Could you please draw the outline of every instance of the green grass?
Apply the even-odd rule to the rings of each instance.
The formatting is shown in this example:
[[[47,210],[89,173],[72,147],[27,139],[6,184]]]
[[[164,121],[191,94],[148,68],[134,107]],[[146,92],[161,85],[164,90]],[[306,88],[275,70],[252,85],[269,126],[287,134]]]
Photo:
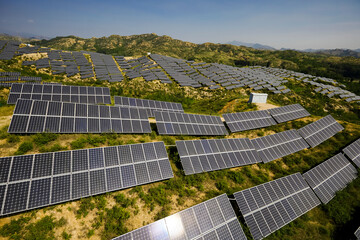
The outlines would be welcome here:
[[[0,236],[7,237],[11,239],[16,239],[33,240],[42,239],[46,240],[54,239],[54,228],[63,226],[67,224],[66,220],[62,217],[60,220],[56,220],[53,216],[45,216],[39,220],[32,223],[27,224],[31,218],[29,217],[21,217],[17,220],[13,220],[9,223],[4,225],[0,228]]]
[[[28,141],[26,142],[21,143],[18,149],[14,154],[17,155],[22,155],[32,150],[33,150],[33,143]]]
[[[57,139],[59,135],[55,133],[38,133],[33,136],[33,142],[38,146],[42,146],[56,140]]]

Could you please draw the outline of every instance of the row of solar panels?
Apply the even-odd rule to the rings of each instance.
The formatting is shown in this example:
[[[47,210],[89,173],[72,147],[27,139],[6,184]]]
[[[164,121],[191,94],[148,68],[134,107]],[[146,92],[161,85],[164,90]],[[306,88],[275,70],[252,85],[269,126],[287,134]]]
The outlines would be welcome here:
[[[170,178],[173,176],[165,147],[163,142],[150,143],[88,149],[69,151],[0,158],[0,201],[2,208],[0,213],[3,215],[87,196]],[[191,174],[251,164],[259,162],[259,155],[249,139],[214,139],[207,140],[178,141],[176,143],[185,174]],[[337,191],[356,176],[355,168],[348,162],[343,154],[339,154],[305,174],[305,178],[323,203],[327,203],[336,193],[328,189],[330,185]],[[360,139],[359,139],[344,149],[344,153],[359,166],[360,147]],[[297,131],[291,130],[282,133],[291,136]]]
[[[231,132],[236,132],[265,127],[292,120],[305,117],[311,115],[299,104],[295,104],[282,107],[265,110],[254,111],[248,112],[242,112],[223,114],[223,116]]]
[[[28,84],[14,83],[11,87],[10,93],[8,99],[8,104],[16,104],[18,99],[25,99],[44,100],[48,101],[71,102],[83,103],[104,104],[111,104],[110,89],[103,87],[76,86],[56,85],[29,84]]]
[[[27,210],[55,204],[98,194],[117,190],[166,179],[174,177],[165,146],[163,142],[126,145],[47,153],[29,155],[6,157],[0,158],[0,215],[6,215]]]
[[[356,178],[358,173],[342,153],[340,153],[318,165],[302,175],[297,173],[274,180],[257,186],[234,193],[235,200],[243,216],[252,236],[255,240],[259,240],[264,238],[301,216],[322,203],[326,204],[335,196],[336,192],[346,187],[346,185]],[[158,239],[239,239],[243,240],[247,239],[239,223],[228,199],[225,194],[219,196],[170,216],[115,238],[115,240]],[[358,144],[358,140],[343,150],[344,151],[355,144]],[[360,149],[358,148],[356,153],[360,154]],[[358,234],[358,230],[354,235]]]
[[[146,109],[147,115],[151,117],[155,116],[160,134],[175,135],[228,135],[227,130],[219,117],[202,115],[184,114],[183,109],[180,103],[175,103],[142,99],[115,96],[115,105],[126,106],[136,108]],[[77,86],[58,86],[35,84],[13,84],[7,103],[11,104],[16,103],[17,99],[26,99],[81,103],[102,103],[111,104],[110,93],[108,88]],[[275,120],[280,123],[310,115],[300,104],[295,104],[268,110],[224,114],[225,121],[232,132],[263,127],[276,124]],[[168,111],[159,113],[155,114],[155,111]]]
[[[266,163],[310,147],[314,147],[337,133],[344,128],[332,118],[330,114],[327,116],[298,130],[290,130],[250,140],[248,138],[236,139],[228,139],[192,140],[176,141],[176,144],[184,171],[186,175],[217,170],[246,165],[262,162]],[[355,155],[357,151],[349,148],[348,153]],[[360,161],[360,157],[358,155],[356,161]],[[311,129],[314,131],[307,131]]]
[[[136,108],[124,106],[120,106],[92,105],[88,104],[19,99],[16,105],[11,121],[8,132],[11,133],[27,133],[50,132],[71,133],[106,132],[129,133],[147,133],[151,132],[147,109],[152,109],[151,103],[156,106],[158,102],[160,107],[162,107],[163,111],[154,111],[159,134],[182,135],[226,135],[227,131],[220,117],[182,113],[178,104],[160,104],[165,102],[148,101],[149,107]],[[252,140],[252,142],[261,156],[264,162],[268,162],[281,157],[308,147],[308,144],[314,147],[332,136],[344,128],[329,115],[296,131],[285,132],[267,136]],[[129,104],[131,107],[131,100]]]

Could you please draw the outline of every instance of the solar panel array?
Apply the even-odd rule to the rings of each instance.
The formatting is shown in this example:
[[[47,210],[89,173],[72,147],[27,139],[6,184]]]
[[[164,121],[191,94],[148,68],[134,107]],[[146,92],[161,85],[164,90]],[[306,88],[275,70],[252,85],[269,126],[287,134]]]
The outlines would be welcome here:
[[[156,123],[159,134],[164,135],[227,135],[228,133],[220,117],[216,116],[205,115],[191,114],[172,112],[159,111],[155,111],[155,115]]]
[[[147,112],[149,117],[153,117],[155,116],[154,111],[163,111],[180,112],[184,112],[183,108],[181,104],[181,103],[170,102],[160,101],[151,100],[135,98],[124,97],[118,96],[114,96],[115,105],[116,105],[141,108],[146,109]]]
[[[310,115],[310,113],[299,104],[292,104],[294,105],[289,105],[277,108],[270,109],[268,110],[273,118],[279,123],[285,122],[296,119],[305,117]]]
[[[102,54],[91,52],[89,52],[91,58],[94,65],[94,69],[96,74],[96,78],[100,80],[107,80],[110,82],[115,82],[122,81],[123,77],[121,72],[118,68],[112,56],[110,55]]]
[[[123,56],[115,56],[115,59],[121,68],[128,78],[133,79],[139,77],[143,77],[145,81],[147,81],[160,80],[162,84],[163,83],[173,83],[172,82],[158,64],[148,58],[148,56],[144,56],[136,59],[130,59],[126,60]]]
[[[360,138],[345,148],[343,150],[344,154],[350,158],[356,165],[356,166],[360,168]]]
[[[327,115],[327,116],[317,121],[307,125],[299,129],[298,130],[299,134],[302,136],[311,147],[314,147],[318,145],[333,136],[338,132],[342,131],[344,129],[331,115]]]
[[[267,110],[261,110],[257,111],[243,112],[231,113],[223,114],[225,121],[231,132],[236,132],[265,127],[273,125],[277,124],[276,123]]]
[[[151,54],[150,57],[152,59],[160,66],[161,66],[168,75],[181,86],[188,86],[197,87],[195,88],[201,87],[201,84],[195,79],[190,75],[197,72],[189,66],[183,59],[179,59],[160,55],[156,54]]]
[[[27,47],[29,46],[18,49],[19,55],[33,53],[47,53],[48,58],[44,58],[33,61],[23,61],[21,65],[28,66],[36,64],[37,69],[43,68],[47,68],[51,67],[52,74],[62,74],[66,73],[66,77],[70,77],[80,73],[80,78],[83,79],[85,78],[94,77],[92,66],[90,62],[86,58],[83,53],[79,52],[73,52],[57,50],[52,50],[48,48],[40,48],[36,46],[32,47]]]
[[[34,100],[24,99],[18,99],[8,131],[10,133],[38,133],[43,132],[66,133],[95,133],[104,132],[127,133],[151,133],[151,128],[146,111],[142,109],[114,106],[84,104]]]
[[[14,57],[15,53],[19,48],[20,42],[14,41],[7,41],[7,43],[0,53],[0,60],[10,60]]]
[[[30,99],[52,101],[70,102],[79,103],[102,104],[111,104],[110,92],[109,88],[103,87],[77,86],[55,85],[28,84],[27,84],[17,83],[12,85],[10,93],[7,104],[15,104],[18,98],[26,99]]]
[[[317,166],[313,168],[307,172],[303,174],[303,176],[315,193],[324,204],[326,204],[335,197],[337,191],[339,191],[346,187],[346,185],[357,177],[357,171],[353,165],[348,161],[342,153],[339,153]]]
[[[21,73],[19,72],[0,72],[0,86],[9,87],[11,87],[13,83],[17,83],[22,82],[33,84],[36,83],[41,84],[42,78],[40,77],[21,76],[20,77]]]
[[[296,130],[289,130],[271,135],[268,135],[263,137],[252,139],[251,141],[264,163],[266,163],[274,160],[288,155],[309,147],[305,140],[298,134]]]
[[[149,143],[126,145],[87,149],[39,154],[8,157],[0,158],[0,215],[5,215],[90,196],[162,180],[172,178],[173,174],[165,147],[164,142]]]
[[[260,159],[251,141],[247,138],[239,138],[237,139],[219,139],[178,141],[176,141],[176,145],[185,174],[188,175],[196,173],[205,172],[229,168],[251,164],[260,163]]]
[[[262,239],[304,214],[320,204],[320,202],[314,193],[302,177],[300,173],[297,173],[284,177],[238,192],[234,193],[235,198],[238,205],[247,225],[249,226],[250,232],[255,240]]]
[[[360,238],[360,226],[355,232],[354,234],[357,239],[359,240]]]
[[[207,240],[211,239],[218,240],[245,240],[247,239],[244,233],[226,194],[219,195],[221,196],[216,197],[172,215],[118,237],[113,240],[136,240],[140,239],[167,240],[174,239],[189,240],[193,239],[202,240]]]

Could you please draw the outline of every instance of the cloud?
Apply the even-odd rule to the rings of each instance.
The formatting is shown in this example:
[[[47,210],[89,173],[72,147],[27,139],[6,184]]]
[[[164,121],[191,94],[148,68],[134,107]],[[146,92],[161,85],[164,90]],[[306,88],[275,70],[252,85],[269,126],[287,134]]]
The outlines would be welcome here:
[[[27,22],[30,23],[34,23],[34,20],[32,19],[28,19]]]

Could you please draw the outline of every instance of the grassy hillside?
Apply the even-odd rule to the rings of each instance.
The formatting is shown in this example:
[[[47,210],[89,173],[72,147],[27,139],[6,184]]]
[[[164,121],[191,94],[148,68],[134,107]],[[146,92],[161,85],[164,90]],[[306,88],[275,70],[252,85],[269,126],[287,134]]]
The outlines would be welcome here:
[[[280,51],[258,50],[241,46],[237,46],[226,44],[215,44],[211,43],[197,44],[174,39],[168,36],[159,36],[155,34],[144,34],[140,35],[125,36],[113,35],[108,37],[84,39],[75,36],[61,37],[34,42],[35,44],[65,50],[81,50],[94,51],[113,55],[134,56],[141,56],[145,55],[149,52],[190,60],[222,63],[235,66],[256,65],[289,69],[314,75],[332,78],[337,80],[341,80],[352,88],[354,92],[360,94],[360,58],[331,56],[324,54],[307,53],[290,50]]]
[[[6,217],[0,218],[0,238],[11,239],[109,239],[170,215],[225,192],[229,194],[281,177],[297,172],[304,172],[334,155],[351,142],[360,137],[360,122],[359,109],[357,105],[325,98],[320,94],[311,93],[310,86],[290,80],[287,84],[294,91],[290,95],[269,95],[269,102],[279,106],[291,103],[301,103],[312,115],[308,117],[266,128],[247,131],[226,136],[230,138],[241,137],[255,138],[290,129],[297,129],[330,113],[344,126],[345,130],[315,148],[303,150],[299,152],[266,164],[259,164],[206,173],[184,176],[176,148],[168,147],[168,153],[175,177],[169,180],[145,185],[34,210]],[[225,112],[247,111],[257,109],[257,105],[247,104],[249,92],[243,89],[226,90],[222,89],[212,90],[196,89],[188,87],[180,87],[176,84],[162,84],[157,81],[147,82],[141,78],[115,83],[97,81],[93,79],[81,80],[77,77],[53,76],[47,74],[45,70],[38,71],[33,67],[21,66],[20,57],[6,62],[0,61],[0,71],[21,71],[22,75],[41,76],[47,81],[57,81],[66,84],[105,86],[110,87],[112,95],[118,95],[181,102],[186,112],[220,115]],[[65,150],[157,141],[164,141],[166,145],[174,145],[176,140],[186,140],[212,137],[178,136],[158,136],[155,124],[151,124],[153,132],[149,134],[30,134],[7,134],[7,130],[14,106],[5,105],[9,91],[5,88],[0,90],[0,157],[16,154],[27,154]],[[327,205],[318,207],[266,238],[270,240],[295,239],[349,239],[356,227],[360,226],[360,178],[358,178],[342,191]],[[240,219],[249,239],[251,238],[248,228],[244,224],[244,220]]]

